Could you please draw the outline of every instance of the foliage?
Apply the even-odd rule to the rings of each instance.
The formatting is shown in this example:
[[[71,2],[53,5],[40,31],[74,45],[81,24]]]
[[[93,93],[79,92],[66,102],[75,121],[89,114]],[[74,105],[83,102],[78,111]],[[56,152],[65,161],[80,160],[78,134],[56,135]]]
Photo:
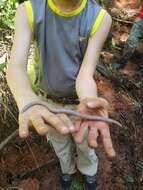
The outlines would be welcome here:
[[[83,187],[81,182],[77,180],[74,180],[73,182],[73,186],[75,190],[83,190]]]
[[[106,7],[107,8],[111,3],[112,5],[112,0],[96,0],[96,2],[100,4],[101,5],[103,6],[101,7]]]
[[[141,172],[143,172],[143,163],[138,163],[136,167],[137,170]]]
[[[0,72],[2,72],[6,67],[6,63],[2,63],[1,65],[0,63]]]
[[[18,0],[0,0],[0,24],[2,28],[7,28],[14,29],[14,19],[16,8],[18,5]]]
[[[134,183],[134,180],[132,176],[127,176],[127,177],[126,181],[131,184]]]

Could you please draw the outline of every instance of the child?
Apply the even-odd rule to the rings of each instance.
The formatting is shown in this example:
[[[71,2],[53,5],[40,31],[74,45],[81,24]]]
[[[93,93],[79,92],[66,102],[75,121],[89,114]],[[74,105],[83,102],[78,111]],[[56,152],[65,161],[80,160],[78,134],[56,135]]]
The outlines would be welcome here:
[[[113,68],[118,69],[123,69],[125,67],[129,60],[133,55],[135,51],[139,44],[139,40],[143,37],[143,6],[142,9],[140,11],[139,16],[134,23],[129,36],[123,50],[123,54],[121,58],[119,59],[117,63],[113,65]]]
[[[75,108],[80,112],[91,114],[98,114],[104,116],[108,116],[108,104],[106,100],[97,96],[96,84],[93,77],[96,66],[102,47],[110,29],[111,23],[111,19],[110,15],[92,0],[32,0],[20,5],[16,14],[16,25],[14,42],[11,55],[10,63],[7,72],[7,80],[17,103],[19,110],[19,135],[23,138],[27,137],[29,133],[29,127],[34,127],[40,135],[48,134],[57,155],[60,161],[62,171],[61,182],[61,186],[62,190],[70,190],[73,176],[76,171],[75,165],[84,176],[84,185],[86,190],[96,190],[96,176],[98,160],[93,148],[97,147],[97,137],[100,133],[108,156],[115,156],[115,152],[113,148],[108,125],[103,122],[88,121],[79,119],[75,121],[64,114],[53,114],[43,106],[37,104],[45,102],[40,97],[33,92],[27,72],[28,53],[32,39],[36,40],[39,59],[36,63],[37,73],[34,84],[38,90],[42,91],[47,98],[46,100],[51,106],[60,108],[62,107]],[[75,97],[78,97],[79,103],[77,106],[73,103],[77,103]],[[36,105],[32,106],[33,101]],[[75,149],[77,154],[75,158]],[[70,103],[71,99],[73,104]]]

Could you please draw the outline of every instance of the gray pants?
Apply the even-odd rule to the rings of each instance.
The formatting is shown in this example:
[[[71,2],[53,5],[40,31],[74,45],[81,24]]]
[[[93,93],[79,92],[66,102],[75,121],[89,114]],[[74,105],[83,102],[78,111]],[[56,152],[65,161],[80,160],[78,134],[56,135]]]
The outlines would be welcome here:
[[[76,165],[77,167],[77,168],[82,174],[91,176],[96,174],[97,170],[98,163],[98,159],[95,153],[95,150],[90,148],[89,147],[87,143],[87,137],[86,139],[87,134],[84,138],[84,142],[83,140],[82,144],[75,144],[74,142],[71,134],[66,135],[62,135],[57,132],[54,128],[50,128],[47,138],[51,141],[52,144],[57,156],[59,159],[62,171],[62,173],[67,174],[72,174],[76,172]],[[48,103],[52,106],[56,108],[62,108],[62,107],[71,109],[75,109],[77,107],[74,105],[63,105],[58,103],[58,104],[49,99],[48,98]],[[88,130],[87,133],[88,135]]]

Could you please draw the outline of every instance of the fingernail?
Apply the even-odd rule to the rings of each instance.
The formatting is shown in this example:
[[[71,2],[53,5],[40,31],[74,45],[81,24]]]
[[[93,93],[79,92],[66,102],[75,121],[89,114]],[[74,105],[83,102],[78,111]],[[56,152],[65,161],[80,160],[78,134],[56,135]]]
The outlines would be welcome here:
[[[67,127],[64,127],[63,130],[64,133],[68,133],[69,131]]]
[[[49,129],[45,127],[41,127],[40,130],[43,131],[43,132],[48,130]]]
[[[25,132],[22,132],[20,135],[21,138],[25,138],[29,135]]]
[[[70,131],[74,131],[75,129],[76,128],[72,125],[70,126],[69,127]]]
[[[40,134],[43,135],[44,135],[48,132],[48,128],[42,127],[41,127],[39,131]]]
[[[93,102],[89,102],[88,101],[87,106],[93,108],[91,107],[95,107],[95,103]]]
[[[109,154],[110,156],[115,157],[116,155],[115,151],[110,151]]]
[[[75,138],[76,145],[77,144],[81,144],[82,142],[82,140],[80,139]]]

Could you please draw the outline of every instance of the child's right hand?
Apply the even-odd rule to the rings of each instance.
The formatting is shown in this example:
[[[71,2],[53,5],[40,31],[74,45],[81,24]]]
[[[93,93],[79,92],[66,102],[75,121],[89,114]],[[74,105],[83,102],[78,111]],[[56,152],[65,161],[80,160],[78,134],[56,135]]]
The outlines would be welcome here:
[[[19,116],[19,136],[22,138],[26,138],[29,134],[29,129],[30,127],[34,127],[38,133],[38,134],[42,135],[46,135],[47,134],[50,127],[52,127],[56,129],[59,133],[64,135],[74,131],[74,127],[72,123],[68,117],[64,114],[55,115],[49,111],[44,107],[40,105],[35,105],[33,106],[23,113],[20,113]]]

